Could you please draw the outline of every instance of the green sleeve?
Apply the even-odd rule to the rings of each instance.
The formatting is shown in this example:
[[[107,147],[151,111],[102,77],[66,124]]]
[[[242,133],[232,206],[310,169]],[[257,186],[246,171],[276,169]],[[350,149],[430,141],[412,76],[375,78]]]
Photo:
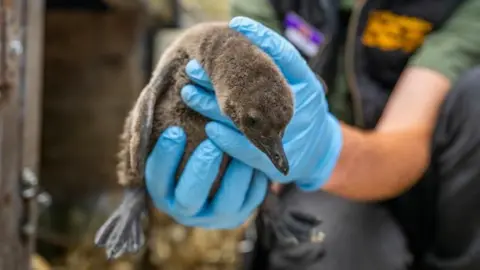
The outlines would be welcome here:
[[[450,79],[452,83],[456,81],[460,75],[470,68],[480,64],[480,22],[479,18],[480,10],[480,0],[467,0],[460,6],[442,28],[426,37],[422,46],[409,61],[409,66],[415,66],[424,67],[438,72]]]
[[[281,23],[278,19],[276,13],[274,9],[268,0],[230,0],[230,13],[231,17],[242,16],[248,17],[259,22],[272,29],[280,33]]]

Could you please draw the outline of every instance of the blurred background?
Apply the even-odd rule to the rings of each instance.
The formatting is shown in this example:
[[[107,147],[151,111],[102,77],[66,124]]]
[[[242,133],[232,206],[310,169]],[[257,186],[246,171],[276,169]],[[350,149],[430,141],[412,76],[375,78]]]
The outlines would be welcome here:
[[[151,253],[143,253],[113,262],[106,262],[104,251],[93,246],[93,234],[114,208],[119,200],[121,191],[116,182],[115,168],[118,139],[126,114],[149,77],[155,62],[172,39],[186,27],[201,21],[229,19],[228,0],[1,0],[0,57],[0,221],[0,270],[28,269],[31,262],[34,270],[69,269],[75,270],[100,269],[124,270],[133,269],[193,270],[198,269],[233,269],[238,262],[237,249],[241,229],[232,232],[195,230],[184,228],[166,217],[163,225],[155,234],[155,243]]]

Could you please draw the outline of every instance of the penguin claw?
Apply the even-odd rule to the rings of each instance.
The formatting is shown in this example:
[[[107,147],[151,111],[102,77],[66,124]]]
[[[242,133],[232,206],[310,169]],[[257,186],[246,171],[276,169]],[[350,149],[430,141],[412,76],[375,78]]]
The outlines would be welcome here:
[[[130,200],[137,198],[133,196],[127,196],[124,203],[117,208],[114,212],[100,228],[97,232],[95,238],[95,245],[106,249],[106,256],[109,260],[118,258],[126,253],[135,253],[139,251],[144,244],[145,240],[142,228],[141,227],[141,207],[135,207],[139,200]],[[125,207],[126,204],[130,207]]]
[[[141,241],[143,234],[140,227],[140,220],[136,219],[130,220],[113,215],[111,219],[108,220],[97,233],[95,244],[100,247],[104,247],[106,250],[106,256],[108,260],[116,259],[127,253],[137,253],[143,245]]]

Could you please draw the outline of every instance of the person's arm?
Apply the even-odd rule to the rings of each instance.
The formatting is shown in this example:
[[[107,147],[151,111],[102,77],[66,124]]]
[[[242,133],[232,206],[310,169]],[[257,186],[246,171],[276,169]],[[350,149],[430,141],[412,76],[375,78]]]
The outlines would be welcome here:
[[[412,67],[405,70],[385,111],[380,122],[375,130],[370,132],[363,131],[346,125],[342,125],[344,144],[339,160],[330,180],[324,185],[323,190],[352,199],[365,200],[374,200],[385,199],[396,196],[415,184],[419,180],[429,163],[429,156],[430,140],[438,109],[450,87],[450,81],[444,76],[434,71],[421,68]]]
[[[429,164],[431,139],[439,109],[448,91],[461,73],[480,63],[480,21],[477,16],[480,12],[480,0],[471,0],[464,3],[440,31],[429,36],[422,47],[411,60],[396,86],[384,112],[375,130],[371,132],[365,132],[343,125],[344,145],[339,160],[331,178],[322,189],[351,199],[368,200],[386,199],[399,195],[418,181]]]

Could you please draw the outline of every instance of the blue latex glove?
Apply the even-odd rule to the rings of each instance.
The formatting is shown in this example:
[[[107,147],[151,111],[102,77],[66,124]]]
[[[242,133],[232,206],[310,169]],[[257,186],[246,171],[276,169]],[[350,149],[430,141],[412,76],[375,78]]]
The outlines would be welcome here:
[[[283,141],[285,150],[290,166],[289,174],[285,176],[276,169],[265,154],[261,152],[242,135],[228,118],[221,114],[209,78],[197,61],[193,60],[187,64],[187,73],[194,81],[205,89],[189,86],[182,89],[182,97],[188,106],[205,116],[217,121],[209,123],[206,128],[207,135],[219,148],[233,157],[254,168],[266,173],[271,180],[283,183],[294,182],[302,189],[306,191],[317,190],[328,180],[337,161],[342,145],[342,134],[339,123],[328,111],[328,107],[322,85],[293,45],[276,33],[257,22],[244,17],[236,17],[229,22],[231,28],[243,34],[266,53],[271,56],[282,72],[289,83],[294,94],[295,102],[295,110],[294,115],[285,132]]]
[[[264,199],[267,189],[267,179],[266,175],[237,160],[232,160],[225,173],[220,187],[211,203],[207,203],[207,198],[218,171],[222,158],[223,152],[213,144],[210,140],[206,140],[197,147],[187,163],[177,185],[175,185],[175,174],[183,154],[186,143],[186,136],[183,130],[177,127],[171,127],[160,136],[153,151],[147,160],[145,173],[147,190],[150,194],[155,205],[159,210],[169,215],[182,225],[214,229],[228,229],[237,227],[246,221],[251,214]]]

